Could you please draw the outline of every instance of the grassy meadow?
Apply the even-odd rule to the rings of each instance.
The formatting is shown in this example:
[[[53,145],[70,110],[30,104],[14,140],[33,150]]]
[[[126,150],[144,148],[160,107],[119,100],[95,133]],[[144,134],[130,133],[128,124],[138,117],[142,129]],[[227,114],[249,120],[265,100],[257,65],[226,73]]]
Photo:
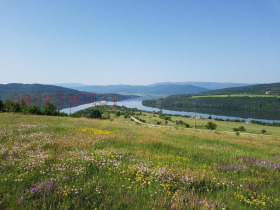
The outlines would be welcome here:
[[[196,124],[196,128],[200,130],[205,130],[205,125],[210,121],[211,121],[218,125],[216,131],[214,132],[219,132],[226,133],[230,132],[234,133],[232,128],[237,128],[241,126],[245,127],[246,128],[246,132],[240,133],[241,135],[256,134],[261,134],[261,130],[264,129],[267,131],[267,134],[276,135],[280,136],[280,128],[272,126],[258,125],[246,122],[239,122],[223,121],[219,121],[212,119],[211,120],[198,117],[196,120],[193,118],[182,116],[171,116],[171,120],[172,121],[168,120],[166,125],[166,120],[165,120],[161,118],[156,114],[142,112],[142,115],[138,116],[138,119],[144,120],[145,123],[152,124],[159,124],[165,127],[171,126],[177,129],[183,129],[187,126],[178,124],[175,122],[182,121],[186,124],[190,124],[190,128],[187,129],[193,129],[195,122]]]
[[[210,120],[204,119],[197,119],[197,130],[176,124],[177,120],[182,120],[193,127],[194,119],[185,117],[173,116],[167,123],[156,114],[143,112],[137,117],[153,125],[160,121],[162,126],[152,127],[138,124],[122,115],[118,116],[111,114],[107,120],[97,119],[29,115],[6,113],[0,113],[0,209],[191,209],[280,209],[280,128],[243,123],[226,122],[214,121],[218,126],[216,131],[207,131],[203,126]],[[247,131],[237,136],[231,129],[243,125]],[[259,134],[262,128],[267,130],[267,135]]]

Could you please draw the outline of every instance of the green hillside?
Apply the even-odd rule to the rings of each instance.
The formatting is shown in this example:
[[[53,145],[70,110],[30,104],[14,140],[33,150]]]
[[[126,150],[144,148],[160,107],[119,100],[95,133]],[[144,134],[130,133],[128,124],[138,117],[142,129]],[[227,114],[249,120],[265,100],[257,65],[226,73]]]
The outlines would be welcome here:
[[[6,113],[0,113],[0,209],[276,209],[280,208],[279,185],[280,151],[279,136],[275,135],[237,134],[231,132],[196,130],[179,125],[168,125],[153,127],[137,124],[121,114],[117,115],[117,111],[126,112],[119,107],[111,107],[111,112],[107,113],[103,110],[104,119],[95,119],[26,115]],[[145,120],[161,119],[159,114],[135,111],[134,116]],[[271,129],[264,126],[250,124],[251,129]],[[231,122],[220,122],[218,128],[224,125]],[[208,120],[201,120],[200,124],[206,124]],[[172,122],[180,117],[171,117]],[[233,126],[246,125],[232,123]],[[187,117],[179,119],[186,122]]]
[[[70,106],[76,106],[80,103],[89,102],[93,101],[91,97],[93,93],[96,94],[96,101],[101,101],[103,97],[100,94],[91,92],[79,91],[73,89],[56,86],[52,85],[34,84],[26,84],[13,83],[5,85],[0,84],[0,100],[11,100],[11,96],[17,94],[21,99],[25,94],[30,96],[31,103],[34,103],[34,97],[37,93],[42,100],[42,104],[47,100],[52,99],[50,102],[55,103],[57,102],[56,106],[59,108],[69,107],[68,103],[73,103],[67,95],[73,95],[75,103]],[[137,96],[128,95],[124,95],[118,94],[116,98],[119,101],[131,98]],[[114,95],[113,93],[107,93],[108,101],[114,101],[114,98],[110,97]],[[15,96],[12,100],[15,102],[19,99]],[[55,98],[57,94],[60,94],[57,99]],[[35,103],[39,103],[37,99]],[[51,96],[47,95],[50,94]],[[82,95],[79,97],[77,96]]]
[[[273,84],[253,85],[240,88],[230,88],[212,91],[197,95],[177,95],[171,96],[161,99],[143,101],[143,105],[147,106],[160,108],[162,109],[197,112],[209,114],[230,116],[246,118],[254,118],[263,119],[280,120],[280,83],[275,83]]]
[[[202,93],[201,95],[222,95],[241,94],[248,94],[267,95],[280,95],[280,83],[272,83],[270,84],[261,84],[251,85],[243,87],[226,88],[224,89],[210,91]]]

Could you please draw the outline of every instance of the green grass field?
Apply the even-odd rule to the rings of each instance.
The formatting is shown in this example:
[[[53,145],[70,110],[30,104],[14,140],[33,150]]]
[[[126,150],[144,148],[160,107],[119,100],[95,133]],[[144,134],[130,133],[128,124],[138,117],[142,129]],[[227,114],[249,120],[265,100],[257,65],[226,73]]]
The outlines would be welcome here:
[[[242,123],[224,122],[215,121],[218,126],[217,131],[209,131],[202,128],[210,120],[202,119],[197,120],[198,130],[178,125],[174,122],[180,119],[193,125],[194,119],[190,118],[172,116],[167,125],[157,114],[143,112],[138,117],[153,125],[156,121],[162,120],[162,127],[150,127],[138,124],[128,118],[111,116],[111,120],[99,120],[79,118],[26,115],[6,113],[0,113],[0,209],[191,209],[280,209],[280,128]],[[230,133],[233,127],[238,127],[244,125],[249,133],[238,136],[234,133]],[[263,128],[267,130],[268,135],[257,134]]]
[[[259,125],[254,124],[245,122],[237,122],[221,121],[198,118],[200,119],[196,119],[196,128],[199,129],[205,129],[205,125],[210,121],[214,122],[218,125],[216,131],[227,132],[233,132],[233,128],[237,128],[241,126],[245,127],[246,128],[246,132],[245,133],[257,134],[261,134],[261,130],[264,129],[267,131],[267,134],[280,136],[280,128],[271,126]],[[176,128],[185,128],[185,126],[183,125],[177,125],[176,122],[181,120],[186,123],[190,125],[189,129],[193,129],[195,121],[194,118],[187,117],[181,116],[171,116],[171,121],[169,120],[166,125],[166,120],[159,118],[158,114],[148,113],[150,112],[143,112],[142,110],[142,115],[137,116],[143,120],[147,123],[152,124],[156,124],[158,121],[162,123],[160,125],[168,126],[172,126]]]

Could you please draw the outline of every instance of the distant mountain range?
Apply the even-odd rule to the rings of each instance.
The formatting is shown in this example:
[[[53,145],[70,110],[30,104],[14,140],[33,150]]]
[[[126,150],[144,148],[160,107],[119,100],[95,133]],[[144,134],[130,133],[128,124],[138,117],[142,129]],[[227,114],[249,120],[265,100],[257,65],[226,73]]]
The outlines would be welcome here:
[[[90,86],[77,83],[71,83],[55,85],[31,84],[12,83],[5,85],[0,84],[0,100],[10,99],[13,94],[19,94],[22,98],[23,94],[28,94],[32,96],[35,94],[40,94],[43,98],[45,94],[52,94],[54,98],[56,94],[63,94],[63,101],[68,100],[65,95],[72,94],[76,96],[80,94],[85,94],[88,100],[93,93],[98,94],[105,93],[109,95],[109,99],[114,94],[118,94],[117,100],[119,101],[127,99],[141,95],[147,95],[160,96],[164,97],[172,95],[197,94],[209,94],[216,93],[215,91],[219,91],[217,93],[224,93],[224,91],[230,91],[230,89],[215,90],[211,92],[210,88],[218,88],[232,86],[241,86],[246,84],[228,83],[208,83],[204,82],[196,83],[192,82],[180,83],[171,83],[169,82],[165,83],[160,83],[149,85],[110,85],[106,86],[94,85]],[[238,92],[244,92],[245,90],[249,92],[250,85],[249,87],[233,88],[232,89]],[[271,90],[270,86],[265,89],[265,86],[261,86],[260,90]],[[201,86],[192,85],[194,84],[200,85]]]
[[[154,95],[160,95],[164,96],[178,94],[191,94],[200,93],[206,91],[208,91],[208,89],[203,88],[191,85],[180,85],[158,84],[160,85],[150,86],[144,86],[122,85],[116,85],[100,86],[96,85],[90,86],[75,87],[76,90],[94,92],[106,93],[107,92],[121,94],[119,93],[133,94]]]
[[[87,86],[87,85],[79,83],[56,83],[51,85],[59,86],[69,88],[75,89],[73,88],[78,87]]]
[[[109,85],[105,86],[97,85],[83,85],[76,83],[68,83],[56,84],[63,87],[72,88],[81,91],[95,92],[104,93],[119,93],[134,94],[153,95],[157,95],[164,96],[182,94],[195,94],[200,93],[211,90],[232,87],[239,87],[248,85],[249,84],[237,83],[225,83],[203,82],[165,82],[163,83],[159,83],[148,85]]]
[[[69,88],[74,88],[72,89],[79,88],[77,89],[88,87],[94,87],[99,88],[97,87],[103,88],[101,87],[106,87],[110,86],[115,88],[116,89],[117,89],[119,85],[121,89],[124,86],[133,87],[137,87],[141,86],[142,88],[143,86],[145,87],[149,86],[152,87],[160,85],[190,85],[199,87],[204,88],[210,90],[214,90],[228,88],[237,87],[241,87],[251,85],[253,84],[247,83],[228,83],[208,82],[162,82],[160,83],[156,83],[149,85],[138,85],[140,86],[134,85],[121,85],[123,84],[115,85],[104,85],[106,86],[98,85],[86,85],[79,83],[58,83],[53,85],[55,85],[64,87]]]
[[[210,90],[214,90],[227,88],[240,87],[251,85],[253,84],[247,83],[227,83],[209,82],[166,82],[162,83],[157,83],[153,85],[162,84],[168,84],[185,85],[193,85],[199,87],[205,88]]]

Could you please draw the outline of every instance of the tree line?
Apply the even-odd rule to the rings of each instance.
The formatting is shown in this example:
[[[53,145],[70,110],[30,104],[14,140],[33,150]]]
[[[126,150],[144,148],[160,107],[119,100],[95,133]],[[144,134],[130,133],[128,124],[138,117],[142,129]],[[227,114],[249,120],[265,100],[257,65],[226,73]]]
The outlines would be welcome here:
[[[143,106],[156,107],[162,109],[174,110],[179,111],[195,111],[203,113],[209,113],[217,115],[227,115],[239,117],[253,117],[255,118],[264,117],[268,119],[279,118],[280,114],[280,98],[274,97],[210,97],[192,98],[189,96],[182,96],[172,96],[162,99],[153,100],[149,100],[143,101]]]
[[[68,114],[59,112],[59,111],[56,107],[56,106],[51,103],[45,103],[43,107],[41,108],[37,106],[33,105],[27,105],[22,99],[20,103],[14,103],[8,100],[2,101],[0,99],[0,112],[4,112],[21,113],[25,114],[42,115],[61,116],[68,116],[66,115]]]

